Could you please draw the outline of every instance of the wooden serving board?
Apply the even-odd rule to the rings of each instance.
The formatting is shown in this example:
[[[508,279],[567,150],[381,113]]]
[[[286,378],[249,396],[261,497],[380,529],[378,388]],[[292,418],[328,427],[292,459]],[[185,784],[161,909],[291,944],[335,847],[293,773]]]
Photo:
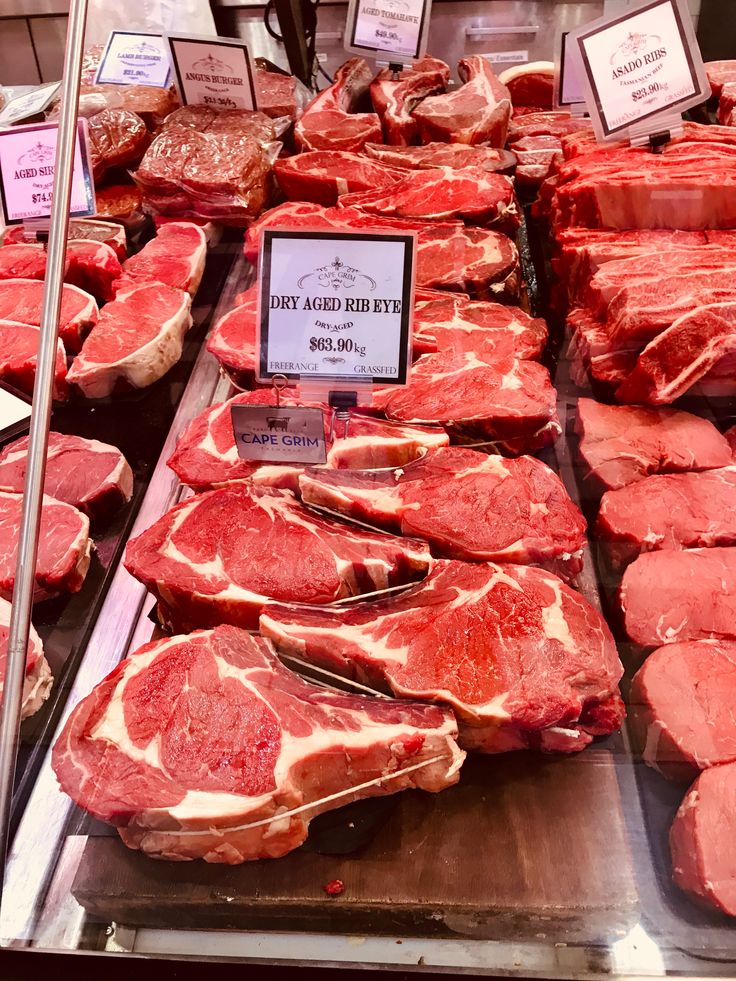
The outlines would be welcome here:
[[[523,753],[468,758],[459,785],[436,795],[414,792],[396,795],[370,840],[352,854],[330,854],[329,835],[320,835],[321,854],[304,847],[283,858],[235,866],[158,862],[127,849],[116,836],[89,837],[73,887],[74,898],[93,916],[127,925],[166,928],[212,928],[318,930],[425,935],[462,935],[481,938],[539,939],[543,934],[559,942],[596,941],[618,936],[637,920],[637,900],[615,773],[616,749],[598,745],[575,757],[549,758]],[[346,885],[340,896],[327,896],[323,886],[338,878]]]

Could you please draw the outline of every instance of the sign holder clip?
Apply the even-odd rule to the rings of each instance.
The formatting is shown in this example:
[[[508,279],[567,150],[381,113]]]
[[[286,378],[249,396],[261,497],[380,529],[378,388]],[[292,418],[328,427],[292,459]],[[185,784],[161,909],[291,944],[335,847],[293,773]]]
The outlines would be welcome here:
[[[272,380],[272,386],[275,392],[276,406],[279,409],[281,405],[280,400],[281,392],[288,387],[288,378],[282,374],[278,373],[273,375]]]
[[[328,404],[334,410],[332,416],[330,427],[330,442],[334,441],[336,437],[336,423],[343,423],[343,438],[349,437],[350,410],[356,408],[358,404],[358,392],[354,390],[350,391],[334,390],[328,391]]]

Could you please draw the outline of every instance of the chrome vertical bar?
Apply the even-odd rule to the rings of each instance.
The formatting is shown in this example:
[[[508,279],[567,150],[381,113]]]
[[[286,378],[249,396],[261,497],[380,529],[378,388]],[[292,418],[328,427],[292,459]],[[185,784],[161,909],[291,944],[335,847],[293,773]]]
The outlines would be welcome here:
[[[30,627],[52,398],[71,194],[82,54],[88,0],[71,0],[65,52],[48,248],[27,464],[17,558],[0,723],[0,859],[4,876],[8,848],[9,828],[19,733],[22,692]]]

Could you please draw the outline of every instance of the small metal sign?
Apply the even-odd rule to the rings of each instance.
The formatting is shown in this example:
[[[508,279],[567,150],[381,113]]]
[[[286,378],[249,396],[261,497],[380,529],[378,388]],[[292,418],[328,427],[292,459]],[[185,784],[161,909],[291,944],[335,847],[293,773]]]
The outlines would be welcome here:
[[[233,405],[231,409],[233,429],[237,450],[240,458],[253,461],[290,464],[322,464],[326,462],[325,424],[322,409],[294,406]]]

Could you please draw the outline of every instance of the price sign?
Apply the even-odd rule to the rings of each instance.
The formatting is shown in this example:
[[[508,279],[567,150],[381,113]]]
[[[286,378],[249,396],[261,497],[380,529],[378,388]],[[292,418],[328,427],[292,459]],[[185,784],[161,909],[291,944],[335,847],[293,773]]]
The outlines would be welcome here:
[[[57,94],[62,82],[56,82],[34,88],[31,92],[26,93],[9,101],[0,114],[0,126],[6,126],[13,125],[45,111]]]
[[[52,203],[58,124],[50,123],[18,127],[0,132],[0,195],[6,225],[19,224],[29,220],[49,218]],[[89,158],[86,120],[78,120],[70,208],[70,217],[82,217],[92,215],[96,212],[94,189]]]
[[[431,0],[351,0],[348,10],[345,47],[348,51],[359,54],[380,53],[399,61],[422,58],[426,51],[431,5]]]
[[[233,405],[231,409],[234,437],[239,456],[243,459],[266,462],[302,464],[320,464],[326,462],[326,451],[324,417],[321,409],[289,406]]]
[[[167,46],[162,35],[144,32],[131,32],[114,30],[110,34],[96,74],[96,84],[139,84],[158,87],[166,87],[170,84],[171,72]]]
[[[376,233],[366,234],[264,230],[260,273],[258,378],[263,382],[280,373],[291,379],[351,379],[362,383],[405,384],[408,376],[411,334],[415,235]]]
[[[624,131],[634,129],[637,134],[659,132],[666,116],[680,116],[683,111],[707,99],[710,89],[685,0],[649,0],[631,7],[617,16],[601,18],[571,33],[568,42],[575,45],[582,69],[582,77],[586,98],[596,132],[600,139],[620,138]]]
[[[225,109],[254,109],[257,105],[254,76],[248,48],[244,42],[234,39],[188,36],[168,33],[165,37],[168,46],[176,84],[182,104],[189,105],[198,104]]]
[[[575,106],[584,107],[585,99],[585,93],[579,57],[576,57],[574,46],[569,43],[570,32],[563,32],[561,36],[560,51],[556,76],[556,107],[563,110]]]

